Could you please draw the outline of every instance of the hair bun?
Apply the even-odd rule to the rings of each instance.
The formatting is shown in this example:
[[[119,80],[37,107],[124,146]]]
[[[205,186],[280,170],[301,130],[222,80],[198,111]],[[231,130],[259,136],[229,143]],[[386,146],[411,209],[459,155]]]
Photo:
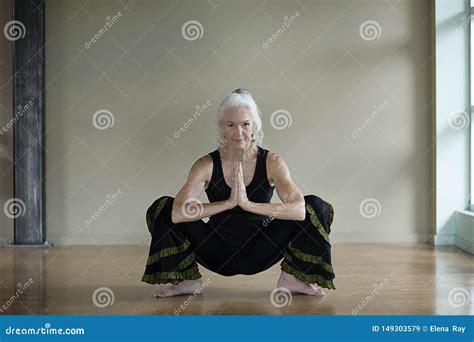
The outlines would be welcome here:
[[[243,88],[239,88],[235,90],[231,93],[245,94],[250,95],[250,93],[247,89]]]

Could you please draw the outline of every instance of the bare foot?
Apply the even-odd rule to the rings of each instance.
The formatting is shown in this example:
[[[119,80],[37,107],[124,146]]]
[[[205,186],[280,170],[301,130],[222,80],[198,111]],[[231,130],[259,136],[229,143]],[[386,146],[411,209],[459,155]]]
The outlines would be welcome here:
[[[276,287],[286,289],[293,293],[299,293],[307,295],[318,296],[324,296],[325,294],[321,287],[320,287],[315,284],[310,284],[300,280],[295,277],[294,276],[282,271]]]
[[[172,285],[165,289],[159,291],[154,294],[154,297],[160,298],[163,297],[168,297],[186,294],[200,294],[202,291],[202,284],[203,282],[201,278],[194,280],[184,280]]]

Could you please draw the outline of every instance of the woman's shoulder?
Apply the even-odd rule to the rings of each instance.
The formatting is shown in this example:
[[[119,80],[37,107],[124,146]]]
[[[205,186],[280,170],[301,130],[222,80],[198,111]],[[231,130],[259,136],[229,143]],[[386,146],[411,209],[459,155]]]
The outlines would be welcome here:
[[[258,148],[259,148],[261,152],[265,153],[268,157],[272,157],[273,158],[276,153],[272,152],[269,148],[259,145],[258,144]]]
[[[213,162],[212,158],[210,154],[205,154],[207,155],[202,156],[196,160],[194,164],[199,168],[202,169],[206,169],[210,167],[212,168]]]
[[[267,163],[271,163],[273,164],[275,163],[279,163],[283,161],[283,159],[278,153],[267,150],[266,151],[267,158]]]
[[[271,174],[277,173],[287,168],[287,165],[285,161],[281,155],[277,153],[273,152],[268,152],[267,154],[266,163],[267,169],[270,175]]]
[[[191,169],[195,172],[200,175],[200,177],[204,178],[207,183],[212,176],[213,164],[212,158],[210,154],[207,154],[197,159],[194,163]]]

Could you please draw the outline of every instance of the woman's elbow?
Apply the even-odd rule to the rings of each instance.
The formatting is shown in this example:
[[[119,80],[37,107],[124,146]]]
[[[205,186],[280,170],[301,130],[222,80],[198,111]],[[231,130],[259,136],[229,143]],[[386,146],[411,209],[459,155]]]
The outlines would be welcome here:
[[[184,222],[184,217],[181,213],[181,211],[179,208],[182,206],[175,206],[175,203],[173,203],[173,206],[171,212],[171,220],[173,224],[176,224]]]
[[[179,218],[177,218],[175,213],[173,212],[172,211],[171,218],[171,222],[174,224],[180,223]]]
[[[304,221],[306,216],[305,201],[301,201],[303,202],[298,202],[297,209],[297,216],[296,220],[299,221]]]

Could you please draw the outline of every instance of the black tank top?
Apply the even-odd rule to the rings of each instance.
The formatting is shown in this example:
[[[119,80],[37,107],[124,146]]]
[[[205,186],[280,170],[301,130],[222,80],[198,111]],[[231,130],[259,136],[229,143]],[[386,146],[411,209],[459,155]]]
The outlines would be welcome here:
[[[258,203],[270,203],[274,190],[274,186],[270,186],[267,176],[266,165],[266,158],[269,151],[259,146],[258,150],[255,171],[253,178],[250,183],[246,188],[247,196],[250,201]],[[210,153],[213,161],[213,168],[212,175],[207,188],[205,191],[210,202],[222,201],[228,199],[231,193],[231,189],[226,183],[224,178],[221,160],[219,151],[217,149]],[[268,220],[268,216],[260,215],[245,211],[238,206],[229,210],[210,216],[208,223],[216,228],[220,225],[252,224],[258,221]]]

